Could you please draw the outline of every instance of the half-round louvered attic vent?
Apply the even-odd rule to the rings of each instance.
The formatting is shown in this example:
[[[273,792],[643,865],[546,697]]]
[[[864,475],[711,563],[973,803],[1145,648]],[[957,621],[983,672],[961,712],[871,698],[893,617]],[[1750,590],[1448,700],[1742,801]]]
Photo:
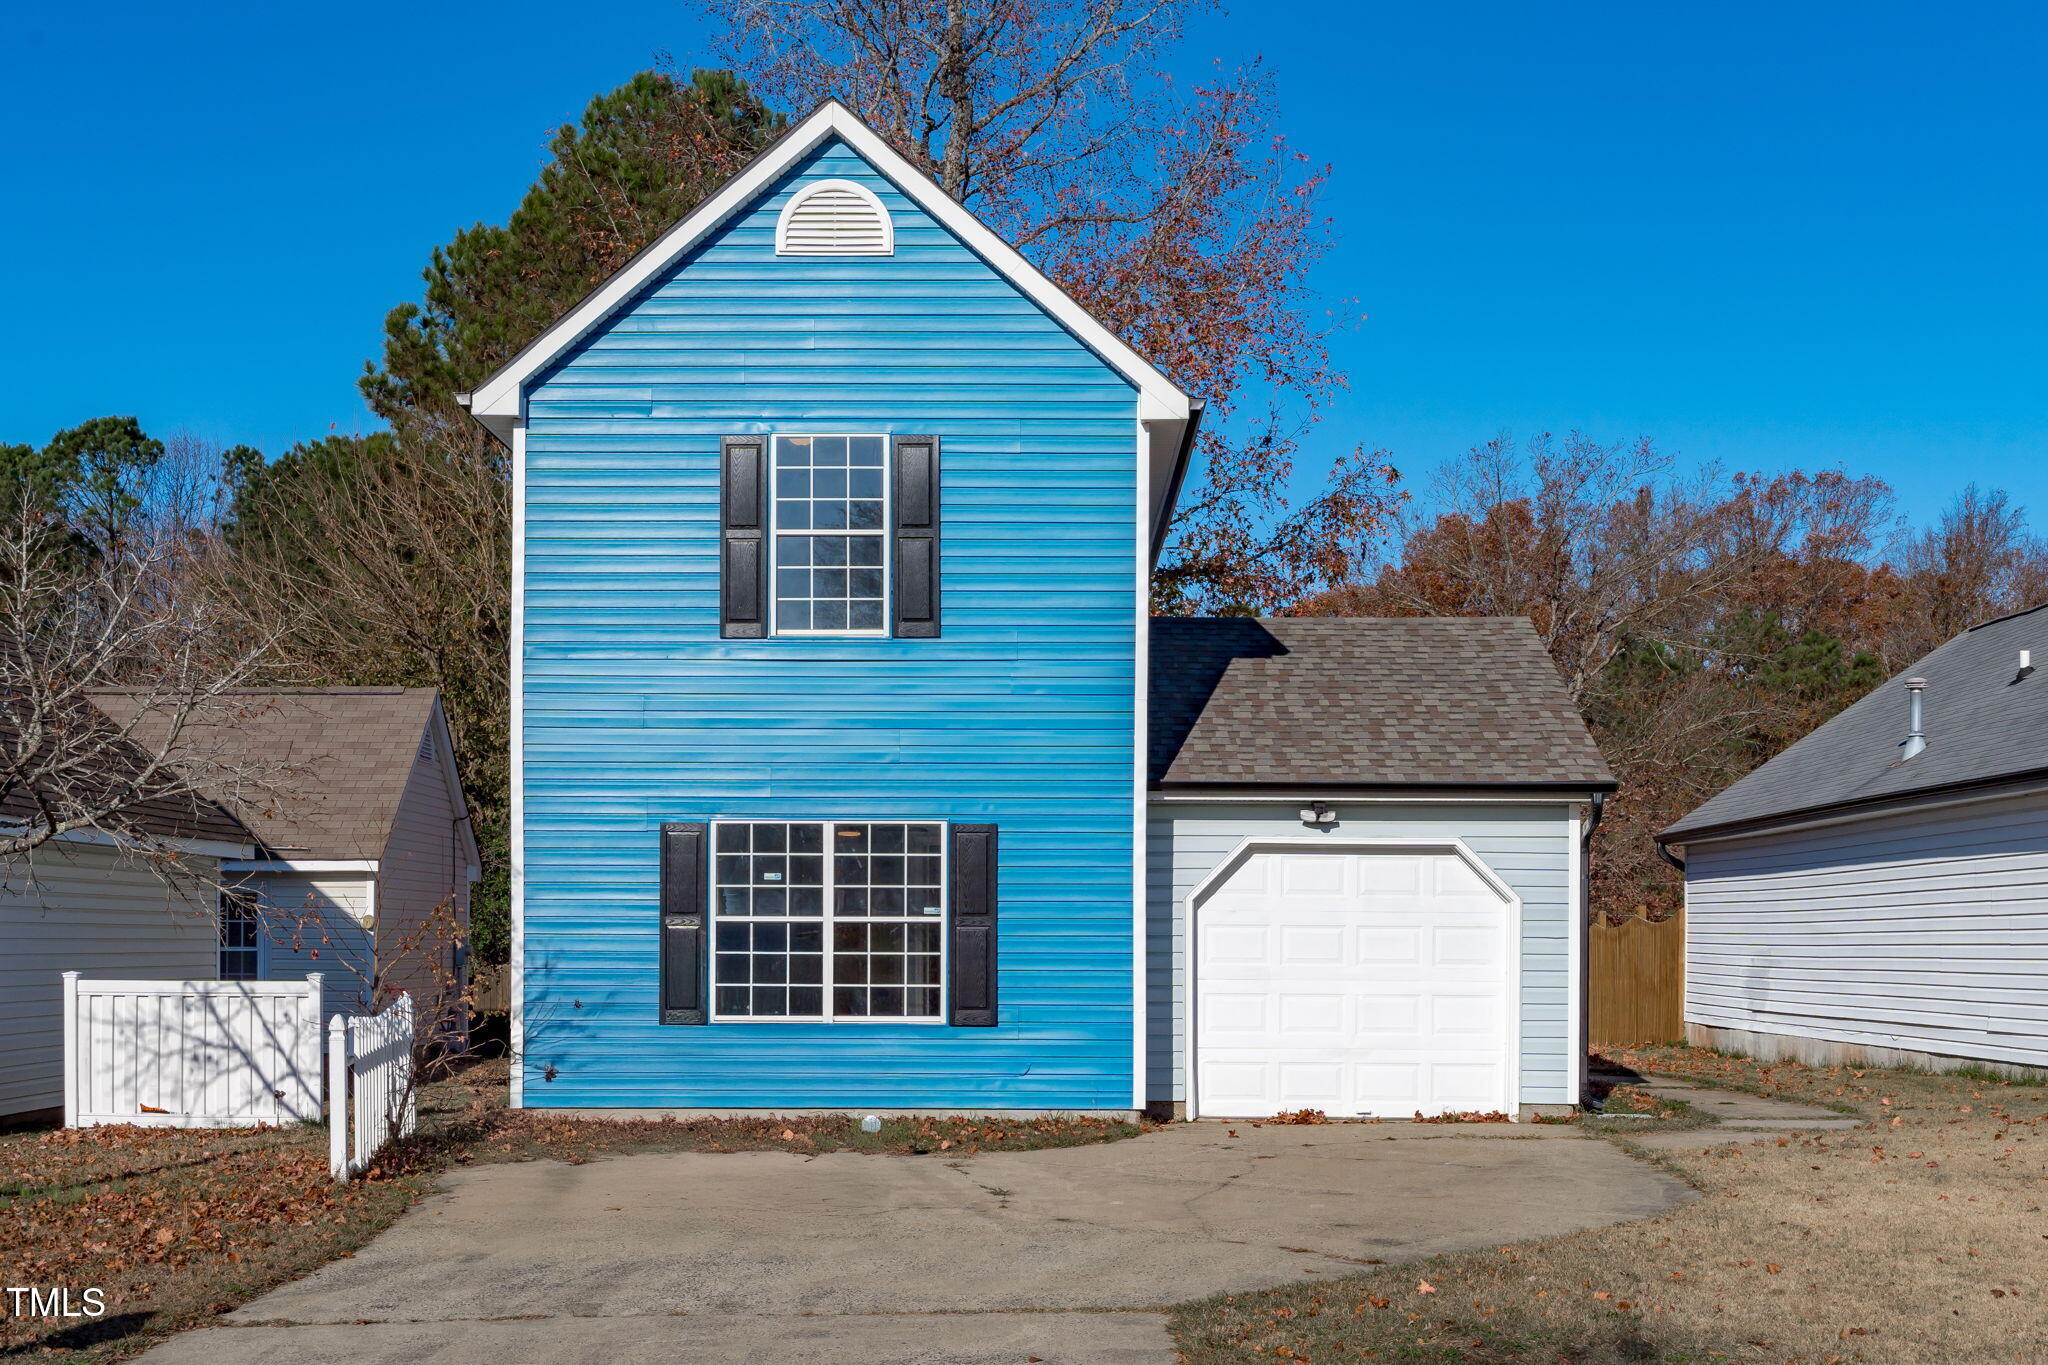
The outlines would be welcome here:
[[[887,211],[873,193],[860,184],[844,179],[828,179],[802,188],[782,210],[777,223],[776,250],[779,256],[864,256],[893,254],[893,225]]]

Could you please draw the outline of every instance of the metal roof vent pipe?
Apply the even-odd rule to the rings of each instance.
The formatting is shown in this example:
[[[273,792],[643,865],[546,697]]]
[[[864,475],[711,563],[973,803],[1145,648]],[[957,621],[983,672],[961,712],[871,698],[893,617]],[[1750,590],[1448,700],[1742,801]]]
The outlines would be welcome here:
[[[1924,722],[1923,692],[1927,685],[1926,678],[1914,677],[1906,680],[1904,685],[1907,691],[1909,703],[1909,733],[1903,745],[1902,761],[1909,760],[1924,750],[1927,744]]]

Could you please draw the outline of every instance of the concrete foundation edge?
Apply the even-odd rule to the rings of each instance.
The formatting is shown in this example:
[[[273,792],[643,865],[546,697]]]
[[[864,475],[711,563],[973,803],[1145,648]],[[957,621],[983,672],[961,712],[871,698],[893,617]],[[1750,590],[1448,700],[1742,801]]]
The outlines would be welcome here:
[[[1943,1073],[1972,1068],[2019,1080],[2048,1081],[2048,1068],[2003,1061],[1846,1042],[1787,1034],[1687,1023],[1686,1034],[1689,1044],[1766,1061],[1789,1060],[1812,1066],[1863,1066]]]

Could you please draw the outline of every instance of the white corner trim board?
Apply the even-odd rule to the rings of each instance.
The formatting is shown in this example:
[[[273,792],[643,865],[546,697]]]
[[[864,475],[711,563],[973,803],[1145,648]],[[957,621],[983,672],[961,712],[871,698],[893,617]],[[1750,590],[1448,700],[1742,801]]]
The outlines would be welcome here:
[[[1138,388],[1141,419],[1184,423],[1190,415],[1190,399],[1161,372],[1085,310],[1011,246],[896,151],[845,106],[829,99],[716,193],[649,246],[468,396],[469,412],[509,442],[512,424],[523,419],[525,384],[642,291],[661,272],[771,187],[789,168],[831,136],[843,140],[904,193]]]
[[[776,253],[780,256],[886,256],[894,254],[893,221],[885,206],[870,189],[852,180],[833,178],[812,183],[791,197],[778,216],[775,238]]]

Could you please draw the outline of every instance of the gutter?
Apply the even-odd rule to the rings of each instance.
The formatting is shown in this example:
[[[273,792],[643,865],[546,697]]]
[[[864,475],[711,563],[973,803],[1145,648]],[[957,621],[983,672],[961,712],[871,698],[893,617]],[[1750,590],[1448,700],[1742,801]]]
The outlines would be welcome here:
[[[1831,819],[1908,810],[1922,803],[1976,795],[1998,796],[2003,788],[2022,788],[2048,781],[2048,768],[2038,768],[2012,774],[2006,774],[1774,813],[1769,815],[1699,827],[1675,825],[1652,836],[1660,850],[1667,844],[1683,844],[1743,834],[1760,833]]]
[[[1153,532],[1151,548],[1151,565],[1156,569],[1164,544],[1173,509],[1177,506],[1206,408],[1206,399],[1190,399],[1188,416],[1156,524]]]
[[[1165,800],[1177,796],[1211,798],[1243,796],[1249,799],[1272,794],[1283,794],[1284,799],[1293,799],[1293,794],[1309,791],[1327,798],[1355,796],[1363,798],[1376,795],[1413,796],[1437,795],[1482,800],[1491,795],[1549,795],[1559,799],[1604,797],[1619,787],[1615,779],[1553,782],[1547,781],[1475,783],[1400,783],[1332,782],[1297,779],[1283,782],[1212,783],[1156,780],[1148,782],[1148,789]]]

